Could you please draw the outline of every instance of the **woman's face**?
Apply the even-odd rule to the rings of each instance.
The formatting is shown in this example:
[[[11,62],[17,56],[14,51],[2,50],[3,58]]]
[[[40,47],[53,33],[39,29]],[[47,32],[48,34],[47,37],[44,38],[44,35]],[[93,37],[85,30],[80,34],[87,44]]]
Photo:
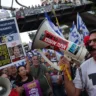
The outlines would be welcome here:
[[[20,57],[20,51],[18,47],[14,47],[14,53],[15,57]]]
[[[18,69],[19,70],[19,74],[21,77],[26,75],[26,71],[25,66],[24,68],[23,66]]]

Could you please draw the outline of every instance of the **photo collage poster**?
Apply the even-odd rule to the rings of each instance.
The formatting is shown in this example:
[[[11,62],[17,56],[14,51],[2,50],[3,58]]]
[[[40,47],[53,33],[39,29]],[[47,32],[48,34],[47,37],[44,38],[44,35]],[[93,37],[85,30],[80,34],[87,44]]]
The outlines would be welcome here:
[[[25,54],[22,44],[20,37],[20,34],[18,28],[17,23],[15,18],[13,18],[9,19],[0,21],[0,69],[4,68],[8,66],[10,66],[16,64],[18,65],[19,63],[19,65],[23,63],[24,65],[25,61]]]

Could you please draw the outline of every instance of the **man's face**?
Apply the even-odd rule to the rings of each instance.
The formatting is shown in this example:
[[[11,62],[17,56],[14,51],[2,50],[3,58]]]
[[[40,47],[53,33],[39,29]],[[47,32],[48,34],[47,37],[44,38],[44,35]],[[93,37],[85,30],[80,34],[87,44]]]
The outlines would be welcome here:
[[[39,64],[38,57],[37,56],[33,56],[32,59],[33,65],[38,66]]]
[[[90,35],[89,42],[89,46],[91,47],[92,51],[90,51],[90,53],[95,60],[96,60],[96,33],[94,33]]]
[[[17,72],[17,70],[16,66],[11,66],[10,68],[12,76],[13,74],[14,76]]]

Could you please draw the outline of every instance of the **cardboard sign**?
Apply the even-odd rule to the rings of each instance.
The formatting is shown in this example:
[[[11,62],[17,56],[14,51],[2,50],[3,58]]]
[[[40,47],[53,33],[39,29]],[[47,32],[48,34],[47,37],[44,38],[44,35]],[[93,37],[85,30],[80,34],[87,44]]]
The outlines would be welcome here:
[[[25,54],[22,44],[20,37],[19,32],[17,25],[17,23],[15,19],[16,18],[13,18],[9,19],[0,21],[0,69],[5,68],[5,67],[13,65],[18,63],[19,62],[25,62]]]
[[[29,83],[24,84],[23,86],[25,90],[26,96],[42,96],[42,94],[39,82],[37,81],[39,80],[34,80],[36,81],[33,81]]]

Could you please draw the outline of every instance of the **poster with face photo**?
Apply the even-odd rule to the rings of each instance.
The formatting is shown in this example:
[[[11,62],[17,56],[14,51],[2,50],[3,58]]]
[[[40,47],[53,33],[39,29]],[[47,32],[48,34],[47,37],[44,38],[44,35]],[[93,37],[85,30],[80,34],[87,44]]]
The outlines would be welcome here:
[[[23,63],[24,65],[24,61],[26,64],[25,59],[25,54],[24,49],[22,45],[22,43],[20,37],[19,31],[17,26],[17,22],[16,22],[15,18],[13,18],[9,19],[0,21],[0,69],[13,65],[17,64],[21,65]]]
[[[21,60],[25,58],[24,54],[21,43],[20,45],[15,46],[13,47],[9,47],[9,51],[12,62],[17,62],[15,61]]]

